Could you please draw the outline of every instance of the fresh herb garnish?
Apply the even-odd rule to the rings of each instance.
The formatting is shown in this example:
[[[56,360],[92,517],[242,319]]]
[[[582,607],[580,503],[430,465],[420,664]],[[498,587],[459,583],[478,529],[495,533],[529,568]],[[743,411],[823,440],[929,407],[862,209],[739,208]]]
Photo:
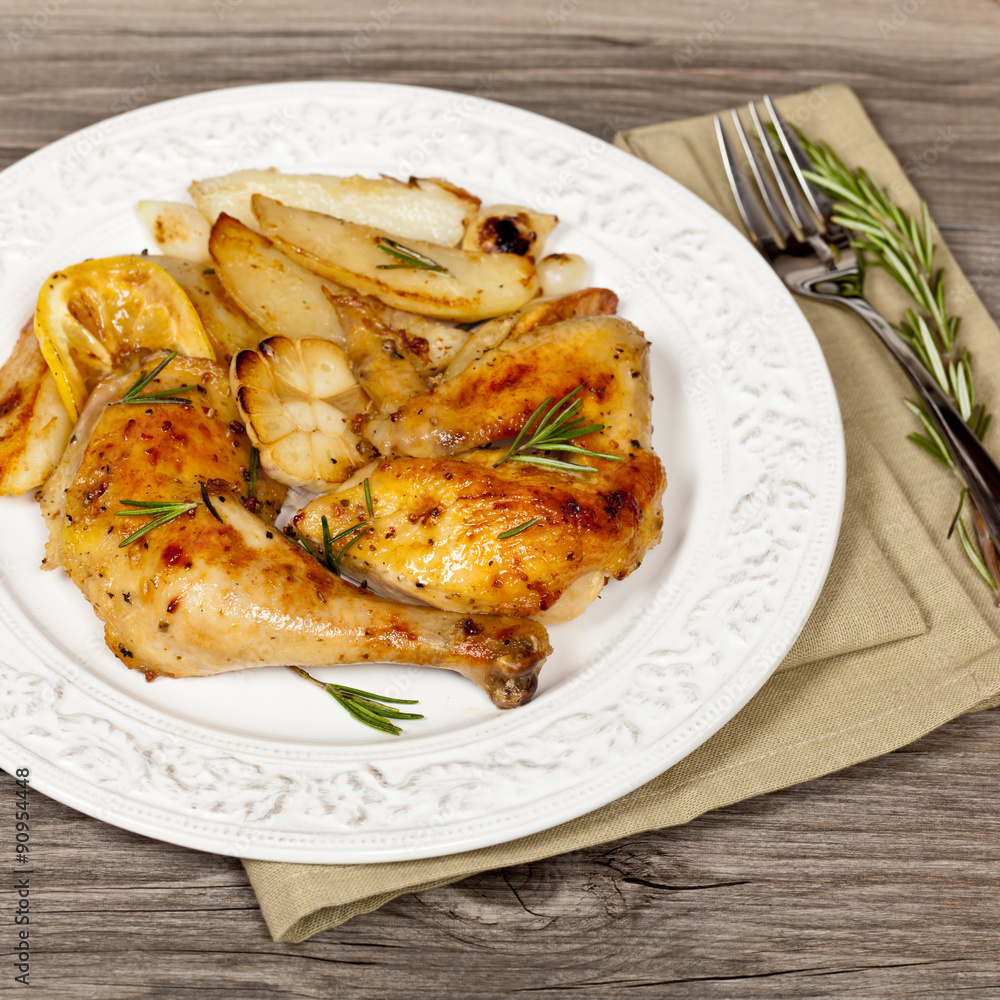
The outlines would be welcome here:
[[[198,388],[194,385],[187,385],[168,390],[143,395],[142,393],[163,370],[177,355],[177,351],[173,351],[150,372],[142,371],[138,379],[120,399],[114,401],[108,405],[159,403],[157,404],[181,404],[190,405],[192,400],[171,394],[191,391]]]
[[[256,447],[252,447],[250,455],[249,477],[248,488],[248,499],[254,499],[256,496],[259,465],[259,451]]]
[[[895,329],[903,337],[979,439],[983,440],[993,418],[976,399],[970,353],[956,342],[961,318],[947,314],[944,269],[934,267],[935,247],[927,204],[921,201],[919,219],[901,210],[863,168],[851,171],[827,144],[817,145],[800,134],[800,138],[816,169],[805,176],[831,193],[835,203],[833,221],[859,235],[851,242],[863,264],[882,268],[905,292],[915,306],[906,309]],[[971,504],[979,550],[960,516],[966,499],[964,490],[948,537],[957,529],[961,545],[969,560],[1000,601],[1000,571],[997,551],[976,504]],[[949,450],[922,402],[903,401],[920,423],[920,431],[908,435],[910,440],[960,479]]]
[[[299,545],[311,556],[336,575],[340,575],[340,563],[346,553],[351,546],[367,534],[371,527],[367,524],[355,524],[334,535],[330,534],[328,518],[324,514],[321,519],[323,535],[323,545],[321,553],[316,550],[305,535],[300,532],[295,531],[295,537]],[[354,536],[337,552],[333,552],[333,543],[353,532]]]
[[[427,270],[446,275],[450,274],[445,268],[431,258],[386,237],[379,237],[377,244],[378,249],[402,262],[397,264],[386,264],[376,265],[376,269],[410,269]]]
[[[394,719],[406,721],[423,719],[424,715],[402,712],[388,706],[393,705],[415,705],[418,701],[392,698],[332,683],[324,683],[301,668],[292,666],[291,670],[327,692],[347,711],[360,722],[376,730],[394,735],[401,735],[402,729],[389,720]]]
[[[513,537],[533,526],[544,519],[542,516],[537,516],[521,524],[498,535],[497,539],[505,539]]]
[[[121,503],[134,509],[117,511],[114,516],[144,516],[155,518],[137,531],[130,535],[120,543],[119,548],[126,547],[156,528],[171,521],[199,505],[195,502],[142,501],[132,500],[122,500]]]
[[[579,397],[571,402],[572,397],[583,389],[582,385],[574,389],[542,414],[552,401],[551,395],[534,411],[503,457],[493,467],[509,460],[572,472],[595,472],[592,466],[567,462],[541,455],[524,453],[528,448],[537,451],[559,451],[623,462],[625,457],[592,451],[569,443],[575,438],[603,430],[605,425],[599,424],[586,425],[578,416],[584,402]],[[528,432],[537,417],[539,421],[529,436]]]
[[[209,496],[205,482],[200,484],[200,490],[203,501],[209,511],[216,520],[222,523],[222,519],[215,508]]]
[[[322,552],[317,552],[305,536],[296,530],[295,535],[300,545],[310,554],[336,575],[340,575],[340,564],[348,550],[371,530],[374,512],[369,480],[367,477],[363,482],[365,502],[369,520],[352,525],[335,534],[331,534],[327,515],[322,515],[321,522],[323,543]],[[332,543],[353,535],[339,551],[335,552]]]
[[[366,507],[370,521],[374,521],[374,513],[369,478],[364,478],[363,485]]]
[[[371,526],[366,523],[353,525],[331,536],[327,516],[323,515],[321,519],[324,543],[324,561],[331,571],[339,575],[341,562],[350,547],[367,534]],[[354,534],[338,552],[332,553],[332,543],[340,540],[352,534]]]

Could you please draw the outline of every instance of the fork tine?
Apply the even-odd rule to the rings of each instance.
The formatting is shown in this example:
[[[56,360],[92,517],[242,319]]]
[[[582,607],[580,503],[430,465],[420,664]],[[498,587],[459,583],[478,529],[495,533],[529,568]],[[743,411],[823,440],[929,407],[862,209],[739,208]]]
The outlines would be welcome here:
[[[753,150],[736,108],[730,112],[740,142],[768,214],[772,225],[786,243],[794,236],[786,215],[778,201],[778,196],[766,173],[761,170],[761,165]]]
[[[750,102],[748,106],[757,134],[771,170],[792,220],[807,237],[817,235],[817,230],[810,214],[808,206],[799,193],[780,160],[774,153],[779,152],[775,147],[774,141],[762,124],[754,103]]]
[[[739,213],[752,242],[764,255],[769,257],[779,249],[770,230],[769,219],[762,209],[751,182],[736,156],[724,128],[720,117],[717,113],[714,117],[716,133],[726,173]]]
[[[773,103],[770,97],[765,95],[763,100],[771,119],[774,124],[784,150],[798,182],[810,205],[818,217],[824,221],[828,221],[833,213],[833,203],[825,191],[804,178],[803,171],[815,171],[815,166],[799,141],[795,133],[789,126]]]

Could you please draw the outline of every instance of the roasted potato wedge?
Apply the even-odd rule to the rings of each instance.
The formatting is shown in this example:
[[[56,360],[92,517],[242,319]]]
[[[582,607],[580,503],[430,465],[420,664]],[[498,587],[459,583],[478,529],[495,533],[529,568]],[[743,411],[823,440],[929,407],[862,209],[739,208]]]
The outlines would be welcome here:
[[[354,222],[363,222],[410,239],[419,239],[448,246],[458,246],[468,224],[480,207],[479,199],[444,180],[412,178],[406,183],[387,177],[372,179],[359,176],[343,177],[283,174],[273,170],[244,170],[194,183],[188,189],[197,207],[212,225],[223,211],[253,229],[258,227],[250,202],[254,194],[262,194],[288,205],[328,214]]]
[[[263,232],[284,252],[314,272],[396,308],[458,322],[473,322],[516,310],[535,296],[538,285],[534,264],[530,259],[511,254],[465,251],[416,240],[399,243],[395,235],[376,228],[285,205],[268,197],[254,195],[252,205]],[[435,265],[419,264],[419,257]]]
[[[34,333],[33,322],[29,322],[22,331],[11,356],[0,370],[0,495],[18,495],[42,485],[54,471],[62,456],[72,431],[73,421],[63,403]]]
[[[160,253],[195,262],[203,262],[209,260],[208,247],[210,225],[203,215],[195,206],[183,203],[167,201],[141,201],[137,207],[137,214],[153,238]]]
[[[185,291],[195,308],[218,357],[226,362],[239,351],[255,345],[268,336],[268,332],[261,327],[240,308],[225,291],[210,261],[199,263],[165,256],[150,258],[170,274]]]
[[[461,244],[462,249],[494,253],[507,253],[538,258],[543,251],[545,242],[559,221],[555,215],[540,213],[519,205],[502,204],[489,206],[481,210],[467,228]]]
[[[343,345],[344,339],[337,313],[323,291],[324,280],[285,255],[266,237],[248,228],[223,212],[212,228],[209,247],[218,277],[229,296],[270,335],[296,339],[304,337],[326,339]],[[340,294],[346,290],[334,284],[330,290]]]

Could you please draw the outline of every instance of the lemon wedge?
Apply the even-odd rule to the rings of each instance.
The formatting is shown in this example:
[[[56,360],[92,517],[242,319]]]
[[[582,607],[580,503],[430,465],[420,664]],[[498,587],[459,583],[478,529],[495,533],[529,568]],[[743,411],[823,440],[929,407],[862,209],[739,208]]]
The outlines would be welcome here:
[[[182,355],[215,359],[215,352],[194,307],[182,288],[167,272],[144,257],[120,256],[87,261],[53,273],[42,285],[35,313],[35,331],[44,357],[54,377],[61,399],[75,422],[94,385],[128,355],[139,350],[175,350]]]

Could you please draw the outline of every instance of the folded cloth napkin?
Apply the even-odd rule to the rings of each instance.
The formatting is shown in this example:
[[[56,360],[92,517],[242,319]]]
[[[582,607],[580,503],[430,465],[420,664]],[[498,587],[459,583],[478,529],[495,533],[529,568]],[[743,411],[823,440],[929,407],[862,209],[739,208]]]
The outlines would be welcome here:
[[[905,438],[915,427],[901,400],[911,392],[907,379],[863,322],[839,307],[799,300],[821,344],[834,379],[844,419],[847,448],[847,506],[830,576],[806,627],[779,670],[739,715],[694,753],[648,784],[581,818],[516,841],[446,857],[369,865],[314,865],[243,861],[274,940],[296,942],[378,907],[396,896],[449,883],[485,870],[519,864],[654,829],[684,823],[705,811],[813,778],[903,746],[957,715],[1000,702],[1000,613],[954,538],[945,539],[959,493],[955,479]],[[907,211],[917,210],[919,197],[852,92],[843,86],[828,86],[777,101],[782,113],[814,140],[827,140],[850,166],[864,165]],[[663,170],[739,224],[717,150],[710,116],[622,132],[615,144]],[[963,317],[961,336],[972,352],[980,397],[1000,400],[1000,335],[973,289],[938,236],[938,263],[947,269],[951,310]],[[903,299],[891,282],[872,272],[865,290],[890,318],[900,315]]]

